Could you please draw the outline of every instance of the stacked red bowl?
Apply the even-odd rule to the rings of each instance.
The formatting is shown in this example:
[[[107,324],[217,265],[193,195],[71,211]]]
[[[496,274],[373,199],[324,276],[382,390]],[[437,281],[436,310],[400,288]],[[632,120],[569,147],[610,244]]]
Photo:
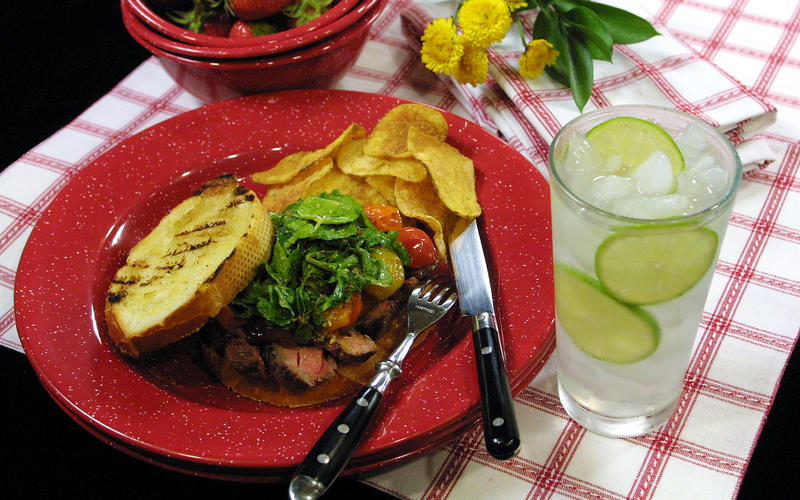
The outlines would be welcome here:
[[[311,21],[266,35],[241,37],[227,36],[227,31],[213,33],[209,30],[193,31],[176,23],[169,15],[179,7],[162,6],[166,0],[120,0],[123,23],[129,33],[135,40],[158,58],[166,70],[182,87],[203,100],[214,101],[236,96],[274,90],[327,87],[335,83],[353,63],[363,48],[371,27],[386,6],[387,0],[332,0],[325,12]],[[227,21],[224,30],[229,30],[236,15],[223,14]]]

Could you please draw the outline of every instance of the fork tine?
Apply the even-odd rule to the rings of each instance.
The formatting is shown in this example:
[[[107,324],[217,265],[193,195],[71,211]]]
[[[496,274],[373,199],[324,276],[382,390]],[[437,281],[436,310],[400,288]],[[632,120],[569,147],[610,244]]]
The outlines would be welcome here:
[[[438,304],[441,304],[442,299],[449,293],[451,292],[450,288],[447,286],[443,285],[438,289],[438,293],[430,300]]]
[[[421,294],[421,298],[426,300],[430,300],[430,298],[441,285],[441,280],[430,280],[425,283],[423,288],[424,292]]]
[[[450,285],[448,280],[444,278],[438,277],[430,280],[421,285],[425,291],[421,295],[422,299],[431,300],[430,298],[435,292],[443,287],[447,288]]]
[[[410,297],[408,305],[408,323],[409,331],[417,332],[421,331],[440,319],[454,305],[458,295],[452,290],[452,285],[447,279],[436,278],[416,286]]]

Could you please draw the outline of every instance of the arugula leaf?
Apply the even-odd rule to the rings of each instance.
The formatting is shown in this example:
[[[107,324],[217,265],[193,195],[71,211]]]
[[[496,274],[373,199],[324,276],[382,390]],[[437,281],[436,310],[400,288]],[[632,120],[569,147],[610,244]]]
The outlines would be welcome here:
[[[300,219],[315,221],[318,224],[342,224],[347,222],[351,222],[357,219],[362,208],[350,197],[351,204],[345,199],[335,199],[318,196],[308,198],[304,199],[295,204],[294,209],[294,216]]]
[[[407,250],[397,239],[397,231],[384,233],[377,229],[365,215],[361,206],[349,196],[333,191],[304,199],[290,205],[283,211],[272,215],[276,236],[270,261],[263,264],[256,277],[230,304],[238,316],[245,318],[260,318],[277,327],[294,331],[296,341],[301,344],[310,342],[323,327],[324,311],[345,302],[371,284],[385,286],[391,284],[392,278],[385,264],[371,255],[371,251],[379,247],[387,248],[395,252],[405,265],[409,262]]]

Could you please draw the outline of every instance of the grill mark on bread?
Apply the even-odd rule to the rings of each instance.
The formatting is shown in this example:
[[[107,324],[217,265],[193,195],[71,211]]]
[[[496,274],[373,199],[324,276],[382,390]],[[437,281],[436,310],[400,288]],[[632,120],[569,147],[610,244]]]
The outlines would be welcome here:
[[[110,292],[107,294],[107,298],[108,302],[113,303],[117,303],[121,301],[125,296],[126,295],[124,290],[120,290],[119,292]]]
[[[221,220],[212,221],[200,224],[190,229],[185,230],[178,233],[174,236],[185,236],[193,233],[220,226],[224,225],[228,222],[223,219],[219,219]]]
[[[165,256],[174,256],[193,251],[207,246],[213,243],[213,239],[209,238],[205,240],[195,244],[191,243],[184,243],[184,248],[175,248],[168,252]]]
[[[255,199],[254,195],[250,194],[243,197],[232,200],[226,205],[226,209],[235,207],[242,204],[251,202]]]
[[[136,277],[120,278],[114,277],[116,278],[112,279],[112,283],[120,285],[129,285],[136,284],[140,278]]]
[[[181,268],[184,266],[185,262],[184,260],[179,261],[181,262],[177,262],[166,264],[162,266],[158,266],[157,269],[168,271],[176,270]]]
[[[141,287],[145,287],[149,286],[154,282],[156,281],[164,278],[164,274],[157,274],[152,276],[148,279],[139,283],[140,288]],[[169,272],[171,271],[166,271]]]

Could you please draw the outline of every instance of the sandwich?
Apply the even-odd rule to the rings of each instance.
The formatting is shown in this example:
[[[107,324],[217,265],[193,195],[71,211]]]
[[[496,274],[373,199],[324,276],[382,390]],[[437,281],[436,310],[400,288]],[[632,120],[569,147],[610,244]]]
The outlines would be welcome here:
[[[172,209],[149,234],[139,241],[129,253],[124,265],[116,272],[109,286],[105,306],[105,315],[109,336],[123,353],[134,357],[160,349],[194,333],[231,301],[253,278],[259,265],[270,255],[273,241],[272,222],[257,196],[229,174],[206,182],[199,191]]]
[[[210,368],[228,388],[246,397],[279,406],[303,406],[336,399],[361,387],[374,373],[374,365],[393,349],[405,332],[405,308],[410,292],[420,281],[432,277],[439,260],[431,249],[434,260],[426,262],[411,261],[405,246],[398,240],[398,230],[382,231],[373,224],[362,207],[351,197],[334,190],[299,200],[272,216],[276,234],[271,258],[262,265],[253,281],[214,319],[198,335],[203,353]],[[433,242],[428,238],[426,244],[433,249]]]

